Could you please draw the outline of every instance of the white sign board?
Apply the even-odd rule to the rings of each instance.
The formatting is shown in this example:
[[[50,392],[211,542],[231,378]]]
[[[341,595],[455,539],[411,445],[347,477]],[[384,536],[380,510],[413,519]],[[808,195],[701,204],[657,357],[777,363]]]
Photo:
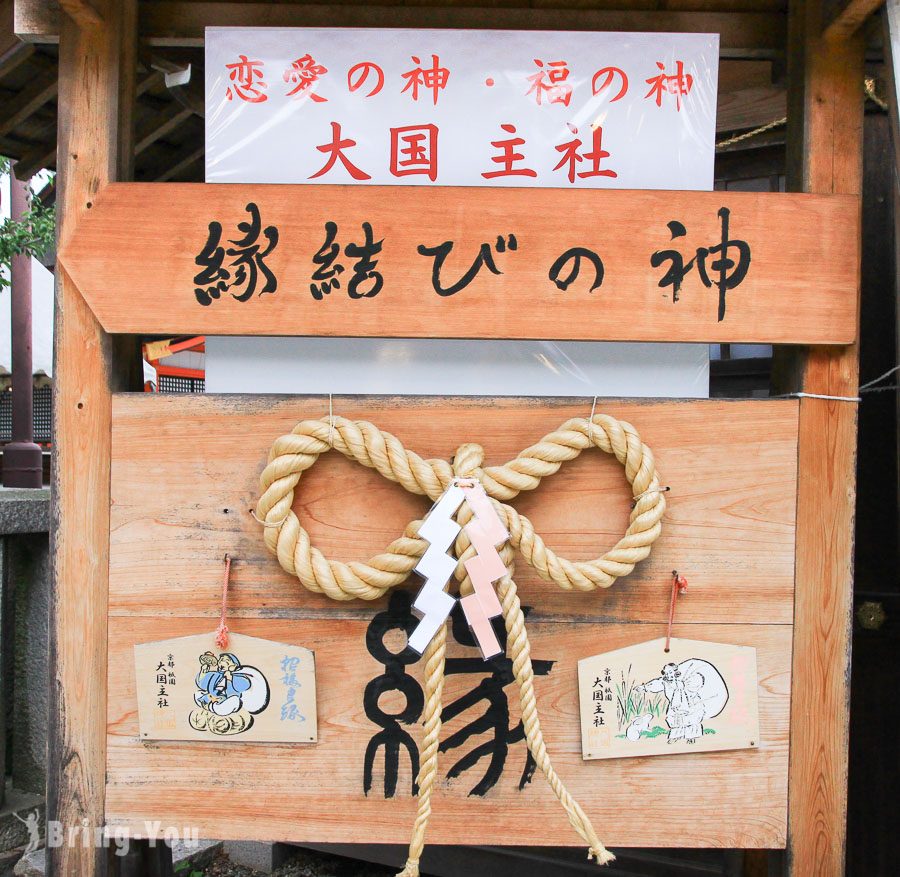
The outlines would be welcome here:
[[[719,35],[445,30],[209,28],[206,35],[207,182],[359,183],[363,184],[707,189],[712,188]]]
[[[710,190],[713,185],[719,35],[368,29],[209,28],[206,32],[206,178],[208,182],[255,183],[537,186]],[[459,394],[463,395],[708,396],[708,347],[700,345],[454,340],[247,338],[207,338],[206,385],[207,392]]]

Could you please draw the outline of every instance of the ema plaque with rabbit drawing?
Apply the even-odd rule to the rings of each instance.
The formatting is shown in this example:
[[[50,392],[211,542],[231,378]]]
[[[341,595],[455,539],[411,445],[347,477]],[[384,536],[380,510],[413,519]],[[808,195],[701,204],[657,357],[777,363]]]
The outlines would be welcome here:
[[[751,748],[759,747],[756,653],[755,648],[673,638],[666,652],[664,637],[578,661],[578,673],[583,756],[584,760]]]
[[[232,633],[226,649],[216,647],[215,633],[197,635],[135,645],[135,671],[141,740],[191,740],[213,742],[268,742],[311,743],[317,740],[317,729],[314,652],[303,647]]]

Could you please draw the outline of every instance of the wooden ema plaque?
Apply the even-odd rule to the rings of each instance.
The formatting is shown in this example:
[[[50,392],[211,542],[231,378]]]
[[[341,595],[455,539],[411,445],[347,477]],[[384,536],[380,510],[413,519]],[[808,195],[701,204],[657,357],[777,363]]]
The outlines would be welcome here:
[[[257,742],[314,743],[317,735],[315,675],[315,656],[309,649],[238,634],[231,635],[225,649],[216,645],[214,633],[197,635],[135,645],[135,677],[141,740],[187,740],[211,742]]]
[[[666,640],[661,638],[579,660],[578,676],[583,758],[588,759],[621,758],[754,748],[759,744],[756,650],[751,647],[673,638],[666,651]]]

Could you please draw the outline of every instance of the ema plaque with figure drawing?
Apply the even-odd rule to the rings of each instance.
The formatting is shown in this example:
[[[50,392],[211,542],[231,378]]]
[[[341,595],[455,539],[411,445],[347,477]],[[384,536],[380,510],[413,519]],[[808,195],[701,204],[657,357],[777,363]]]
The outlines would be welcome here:
[[[217,647],[215,634],[208,633],[135,645],[135,673],[141,740],[186,740],[214,742],[265,742],[316,743],[317,727],[314,653],[307,648],[234,633],[230,634],[226,648]]]
[[[666,651],[666,640],[661,638],[581,660],[578,664],[579,696],[584,760],[754,748],[759,746],[756,649],[749,647],[673,638]]]

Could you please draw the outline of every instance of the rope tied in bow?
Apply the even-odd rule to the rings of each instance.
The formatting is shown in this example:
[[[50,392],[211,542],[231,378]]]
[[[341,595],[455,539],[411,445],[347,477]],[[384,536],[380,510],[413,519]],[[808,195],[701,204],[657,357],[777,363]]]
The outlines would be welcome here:
[[[496,584],[507,632],[507,650],[513,664],[528,749],[567,813],[571,825],[589,846],[588,857],[603,865],[615,858],[601,843],[587,816],[553,769],[541,730],[534,689],[534,676],[525,621],[513,576],[516,548],[544,580],[556,582],[562,589],[586,591],[609,586],[649,555],[652,544],[658,537],[666,504],[651,452],[631,425],[600,413],[589,418],[573,418],[504,465],[484,467],[484,449],[474,442],[461,445],[450,464],[441,459],[427,460],[404,448],[397,438],[367,422],[332,416],[321,420],[306,420],[275,441],[261,477],[262,494],[254,516],[265,525],[265,542],[287,572],[296,576],[306,588],[336,600],[375,599],[406,580],[429,544],[417,536],[421,521],[410,522],[402,536],[369,561],[345,563],[328,559],[313,545],[293,510],[294,490],[303,472],[314,464],[319,455],[333,448],[413,492],[437,500],[454,478],[475,478],[482,484],[511,537],[499,550],[508,573]],[[524,490],[532,490],[564,464],[592,445],[615,456],[623,465],[635,499],[626,533],[610,551],[592,561],[572,562],[553,553],[527,518],[505,503]],[[446,648],[446,624],[441,626],[423,655],[425,699],[421,766],[418,778],[418,808],[406,866],[398,877],[418,877],[437,770]],[[463,529],[456,540],[457,576],[463,597],[473,590],[463,563],[476,552]],[[463,528],[473,513],[465,503],[456,517]]]

